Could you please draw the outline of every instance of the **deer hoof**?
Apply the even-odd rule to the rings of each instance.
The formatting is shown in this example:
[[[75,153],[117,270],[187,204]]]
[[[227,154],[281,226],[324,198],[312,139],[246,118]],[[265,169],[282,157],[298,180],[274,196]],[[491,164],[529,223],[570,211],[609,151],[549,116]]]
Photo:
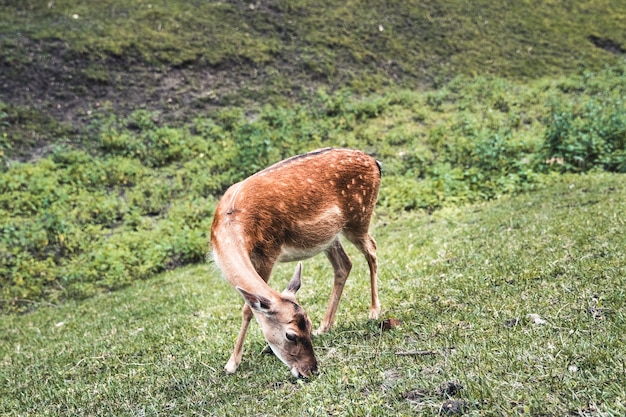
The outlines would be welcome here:
[[[380,306],[376,306],[371,308],[369,314],[369,319],[371,320],[375,320],[379,318],[380,313],[381,309]]]
[[[326,333],[330,330],[330,326],[326,326],[320,325],[320,327],[312,333],[315,336],[319,336]]]
[[[232,364],[230,360],[225,366],[224,369],[225,373],[229,375],[234,374],[238,366],[238,364],[233,363]]]

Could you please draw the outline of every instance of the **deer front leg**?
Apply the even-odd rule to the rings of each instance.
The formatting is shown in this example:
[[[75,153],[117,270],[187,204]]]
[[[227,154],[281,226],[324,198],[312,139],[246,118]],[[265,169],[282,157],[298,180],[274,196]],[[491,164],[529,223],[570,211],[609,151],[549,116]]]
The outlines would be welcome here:
[[[241,328],[236,340],[235,345],[233,352],[224,369],[227,374],[232,374],[235,372],[242,360],[243,350],[243,346],[245,338],[246,333],[253,315],[252,311],[250,307],[246,302],[242,309],[242,323]]]
[[[334,269],[334,283],[327,308],[323,319],[319,327],[313,334],[319,335],[328,332],[334,323],[335,317],[339,302],[341,298],[344,287],[352,266],[350,259],[343,248],[338,238],[325,252],[326,255]]]

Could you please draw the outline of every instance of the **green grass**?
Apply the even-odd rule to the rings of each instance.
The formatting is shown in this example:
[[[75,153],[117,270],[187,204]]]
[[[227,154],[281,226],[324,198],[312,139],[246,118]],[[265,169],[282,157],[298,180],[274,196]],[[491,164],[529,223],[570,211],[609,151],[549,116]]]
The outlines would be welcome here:
[[[51,153],[23,164],[5,157],[6,169],[0,171],[0,252],[7,255],[0,257],[0,310],[25,312],[39,300],[56,303],[121,288],[136,280],[150,279],[155,273],[204,260],[214,203],[228,186],[283,158],[324,146],[351,147],[366,150],[382,162],[385,180],[378,206],[390,211],[433,210],[496,198],[539,188],[550,172],[626,171],[626,120],[624,66],[599,71],[522,83],[492,77],[458,78],[436,90],[424,92],[390,89],[384,93],[357,97],[346,92],[331,94],[320,90],[307,104],[285,107],[268,105],[253,111],[233,108],[196,118],[190,126],[171,126],[162,122],[157,114],[138,109],[127,117],[118,117],[107,108],[90,115],[89,136],[76,135],[53,147]],[[22,127],[14,128],[12,116],[6,126],[0,125],[0,149],[9,151],[23,142]]]
[[[456,407],[471,415],[624,415],[626,411],[624,344],[624,177],[600,171],[626,172],[625,40],[623,1],[554,2],[526,1],[503,5],[488,1],[348,2],[275,1],[271,2],[123,1],[28,0],[0,5],[0,286],[0,415],[275,415],[342,415],[439,414]],[[238,329],[240,299],[211,265],[189,265],[203,261],[214,202],[228,185],[277,160],[324,145],[362,148],[383,161],[384,177],[374,229],[380,248],[383,316],[399,318],[403,325],[389,332],[366,320],[367,284],[364,261],[351,250],[355,264],[333,333],[314,339],[322,372],[310,381],[294,381],[277,358],[260,355],[264,344],[258,328],[250,332],[243,364],[236,375],[227,378],[222,371]],[[300,299],[316,323],[324,311],[331,270],[323,258],[305,263],[305,284]],[[273,285],[283,287],[293,265],[278,267]],[[440,388],[463,385],[457,394]]]
[[[166,1],[161,0],[128,2],[112,0],[91,4],[77,0],[59,0],[52,3],[25,1],[17,5],[5,5],[7,19],[0,20],[0,29],[11,34],[3,42],[10,46],[25,35],[36,40],[58,40],[66,43],[72,52],[91,58],[113,56],[128,60],[140,59],[148,63],[179,66],[187,64],[231,65],[238,67],[256,66],[276,84],[280,76],[294,77],[299,72],[335,83],[342,82],[377,87],[400,80],[455,75],[495,74],[537,77],[551,74],[555,67],[571,71],[582,63],[592,65],[609,60],[618,63],[618,54],[594,45],[591,39],[610,39],[616,48],[625,47],[626,39],[620,30],[625,10],[622,2],[607,0],[587,2],[583,5],[527,1],[501,6],[488,1],[466,2],[458,1],[395,2],[384,4],[332,1],[322,5],[309,0],[273,2],[269,5],[250,3]],[[97,81],[107,77],[92,68],[88,75]]]
[[[222,372],[238,328],[241,301],[212,265],[193,266],[163,274],[119,291],[54,307],[42,306],[29,314],[0,316],[0,415],[284,415],[286,409],[293,415],[439,415],[446,406],[462,404],[466,415],[486,416],[505,415],[623,415],[626,411],[625,303],[626,249],[625,227],[626,189],[623,174],[593,174],[580,176],[553,176],[548,186],[538,192],[489,202],[439,210],[431,215],[378,210],[372,229],[379,245],[380,291],[384,318],[397,318],[403,323],[391,331],[381,331],[378,324],[367,320],[368,286],[366,263],[351,246],[349,250],[355,264],[339,309],[336,328],[313,341],[322,370],[309,381],[295,381],[277,358],[260,354],[265,344],[257,324],[251,326],[242,365],[233,377]],[[316,324],[321,319],[330,285],[331,268],[323,256],[304,263],[304,283],[298,297]],[[280,265],[271,283],[278,289],[285,285],[293,265]],[[458,393],[442,393],[441,387],[453,381],[463,387]],[[418,351],[432,354],[398,355]]]

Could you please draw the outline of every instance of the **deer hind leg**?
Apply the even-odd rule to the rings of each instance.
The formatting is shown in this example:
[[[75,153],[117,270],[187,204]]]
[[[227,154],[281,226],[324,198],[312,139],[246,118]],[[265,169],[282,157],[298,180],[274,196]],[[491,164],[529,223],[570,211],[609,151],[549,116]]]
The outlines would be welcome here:
[[[351,269],[352,264],[349,258],[338,239],[324,252],[334,268],[334,283],[327,308],[324,317],[320,326],[313,334],[319,335],[327,332],[333,325],[338,305],[341,298],[344,286]]]
[[[247,303],[244,303],[242,310],[242,323],[241,328],[236,340],[235,345],[233,352],[224,369],[227,374],[232,374],[235,372],[242,360],[243,352],[243,346],[247,330],[249,326],[253,314],[251,309]]]
[[[351,242],[362,252],[366,259],[369,267],[370,273],[371,301],[369,316],[369,318],[374,320],[379,318],[381,308],[378,295],[377,276],[377,260],[376,251],[377,247],[376,242],[372,236],[367,233],[363,235],[346,235],[346,238]]]

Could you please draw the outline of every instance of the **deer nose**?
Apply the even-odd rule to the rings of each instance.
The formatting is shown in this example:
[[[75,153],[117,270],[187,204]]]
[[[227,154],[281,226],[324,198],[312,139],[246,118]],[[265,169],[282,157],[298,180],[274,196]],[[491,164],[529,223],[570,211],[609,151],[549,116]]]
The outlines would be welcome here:
[[[315,362],[312,364],[304,367],[300,370],[294,368],[293,367],[292,372],[296,377],[301,378],[308,378],[310,377],[318,371],[317,362]]]

